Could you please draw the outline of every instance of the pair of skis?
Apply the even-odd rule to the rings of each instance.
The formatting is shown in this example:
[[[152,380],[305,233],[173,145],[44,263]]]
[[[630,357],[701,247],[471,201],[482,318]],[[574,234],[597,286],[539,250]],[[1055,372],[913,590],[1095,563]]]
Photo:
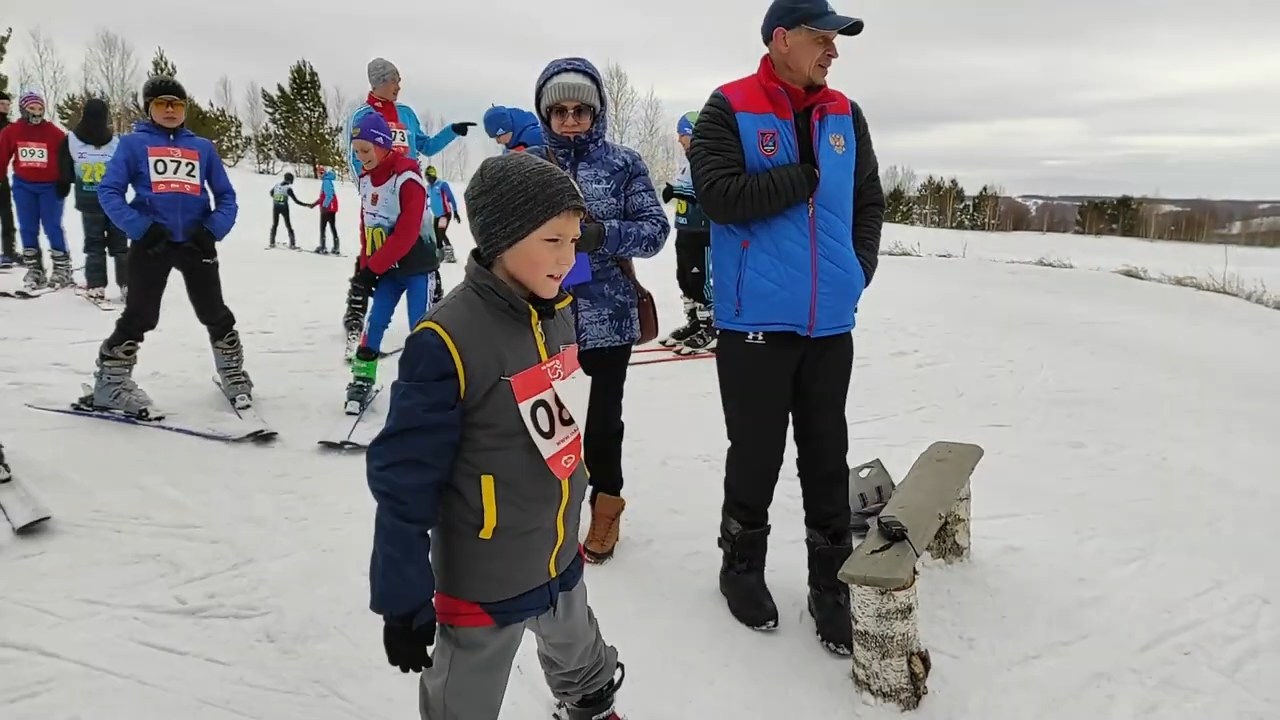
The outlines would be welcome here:
[[[149,428],[190,436],[225,442],[263,444],[275,439],[279,436],[261,417],[255,409],[231,399],[226,399],[234,415],[204,420],[195,419],[190,420],[178,413],[168,413],[151,408],[139,414],[133,414],[93,407],[90,401],[92,389],[84,386],[85,397],[65,406],[52,404],[26,403],[27,407],[35,410],[102,420],[123,424]],[[214,375],[213,381],[221,393],[222,387],[220,380]]]
[[[28,300],[38,298],[57,291],[57,288],[47,287],[41,287],[41,288],[13,290],[14,291],[5,290],[0,292],[0,297]]]
[[[704,352],[688,354],[677,354],[671,348],[659,347],[645,347],[633,350],[633,356],[628,365],[632,366],[649,365],[655,364],[715,358],[714,352]]]

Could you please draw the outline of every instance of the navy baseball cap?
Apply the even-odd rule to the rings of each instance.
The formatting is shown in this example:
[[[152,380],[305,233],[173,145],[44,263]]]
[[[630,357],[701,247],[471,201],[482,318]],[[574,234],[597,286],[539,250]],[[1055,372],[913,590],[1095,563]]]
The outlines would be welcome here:
[[[769,43],[775,29],[780,28],[791,30],[802,27],[825,32],[834,32],[846,36],[856,36],[864,30],[864,22],[860,19],[841,15],[835,12],[830,3],[825,0],[774,0],[767,10],[762,27],[762,38],[765,44]]]

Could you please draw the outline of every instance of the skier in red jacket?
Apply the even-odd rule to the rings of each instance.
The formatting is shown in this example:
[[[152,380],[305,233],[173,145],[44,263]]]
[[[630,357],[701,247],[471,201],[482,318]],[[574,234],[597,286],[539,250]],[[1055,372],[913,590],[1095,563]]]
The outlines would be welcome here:
[[[49,286],[56,288],[74,285],[62,224],[64,201],[70,191],[70,184],[61,183],[56,153],[67,135],[46,119],[46,103],[40,92],[28,90],[19,99],[20,119],[0,131],[0,172],[7,172],[12,162],[14,170],[12,193],[23,248],[22,259],[27,271],[22,284],[30,289]],[[52,273],[46,278],[38,237],[42,226],[49,241]]]

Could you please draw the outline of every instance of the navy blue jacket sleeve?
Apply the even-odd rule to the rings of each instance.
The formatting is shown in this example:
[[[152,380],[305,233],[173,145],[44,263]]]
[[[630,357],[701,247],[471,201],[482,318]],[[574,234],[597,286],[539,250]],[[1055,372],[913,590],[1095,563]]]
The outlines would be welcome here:
[[[400,363],[398,380],[391,385],[388,417],[384,427],[370,445],[366,455],[367,483],[376,502],[375,526],[370,570],[371,610],[390,622],[417,625],[434,620],[433,600],[435,584],[430,559],[430,532],[437,522],[441,492],[450,479],[461,439],[463,418],[460,384],[454,358],[440,335],[428,326],[409,336]]]

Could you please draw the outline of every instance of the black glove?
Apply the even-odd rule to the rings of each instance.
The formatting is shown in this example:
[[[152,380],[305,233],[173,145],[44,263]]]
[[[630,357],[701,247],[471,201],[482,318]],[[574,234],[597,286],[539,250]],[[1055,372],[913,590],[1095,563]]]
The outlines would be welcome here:
[[[476,123],[472,122],[458,122],[450,125],[451,130],[458,136],[466,136],[470,127],[476,126]]]
[[[663,189],[661,195],[664,204],[670,202],[674,196],[674,189],[671,183],[667,183]]]
[[[202,260],[215,260],[217,256],[216,244],[217,242],[216,238],[210,230],[204,225],[200,225],[188,233],[188,238],[189,244],[192,250],[198,253]]]
[[[603,245],[605,232],[603,224],[596,222],[590,222],[581,224],[580,236],[578,240],[576,248],[578,252],[590,253],[598,249]]]
[[[172,239],[171,233],[165,227],[158,223],[152,223],[140,238],[136,239],[132,244],[131,249],[155,257],[162,255],[167,251],[169,243]]]
[[[56,185],[56,192],[59,198],[65,199],[71,192],[71,183],[59,182]]]
[[[452,216],[454,222],[461,222],[460,212],[455,211]]]
[[[383,642],[389,664],[398,667],[402,673],[419,672],[432,667],[433,661],[427,649],[435,643],[436,624],[433,620],[414,628],[407,624],[388,622],[384,623]]]
[[[376,286],[379,280],[379,276],[373,271],[369,267],[365,266],[358,270],[353,279],[353,283],[363,288],[370,293]]]

